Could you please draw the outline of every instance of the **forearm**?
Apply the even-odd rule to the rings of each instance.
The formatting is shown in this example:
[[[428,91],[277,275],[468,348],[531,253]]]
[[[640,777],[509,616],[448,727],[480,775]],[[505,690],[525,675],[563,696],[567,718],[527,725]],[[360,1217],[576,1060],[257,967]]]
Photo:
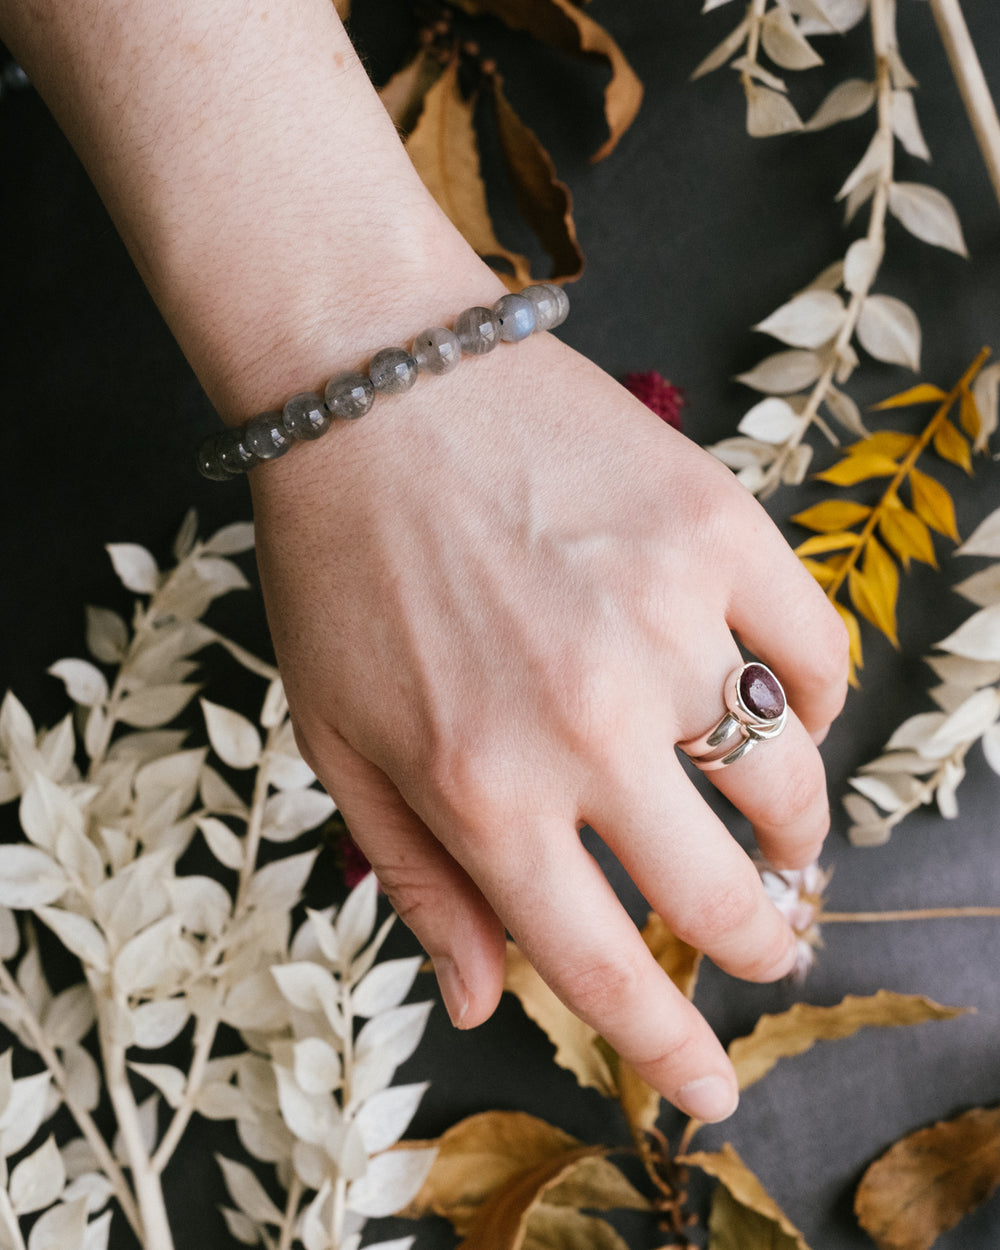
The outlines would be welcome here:
[[[428,197],[374,92],[329,0],[0,0],[0,33],[30,74],[84,161],[160,308],[213,402],[226,419],[239,420],[324,380],[323,376],[488,296],[494,281]]]

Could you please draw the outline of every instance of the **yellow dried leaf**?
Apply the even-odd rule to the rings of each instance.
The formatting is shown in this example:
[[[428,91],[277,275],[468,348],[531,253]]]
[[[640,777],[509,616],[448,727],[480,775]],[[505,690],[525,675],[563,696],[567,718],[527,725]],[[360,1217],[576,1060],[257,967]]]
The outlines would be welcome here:
[[[935,431],[932,442],[935,452],[944,459],[961,467],[968,473],[972,474],[972,468],[970,448],[967,440],[949,420],[941,422]]]
[[[347,22],[350,16],[351,0],[334,0],[334,6],[342,21]]]
[[[772,1220],[737,1201],[723,1185],[719,1185],[714,1192],[709,1220],[710,1250],[802,1250],[804,1243],[799,1236],[791,1236]]]
[[[826,501],[812,506],[792,516],[792,521],[809,529],[825,533],[845,530],[865,519],[871,514],[872,508],[852,501],[839,499]]]
[[[858,686],[857,669],[863,668],[863,657],[859,623],[856,616],[845,606],[834,600],[833,605],[844,623],[847,630],[849,642],[849,656],[850,662],[849,681],[852,686]]]
[[[608,1223],[599,1217],[587,1215],[570,1207],[560,1207],[542,1203],[533,1209],[528,1217],[523,1239],[518,1244],[520,1250],[567,1250],[571,1247],[584,1247],[588,1250],[628,1250],[628,1245]],[[463,1250],[470,1244],[465,1241]]]
[[[847,486],[876,477],[894,476],[900,467],[887,455],[865,450],[852,453],[828,469],[815,475],[819,479],[836,485]]]
[[[879,519],[879,531],[884,541],[908,571],[911,558],[938,567],[928,526],[915,514],[897,502],[898,506],[884,508]]]
[[[795,553],[801,557],[820,554],[832,551],[851,549],[857,546],[861,537],[856,533],[845,531],[834,531],[826,534],[819,534],[806,540],[794,548]]]
[[[617,1095],[615,1081],[601,1050],[597,1045],[598,1034],[570,1011],[542,979],[520,950],[512,943],[508,943],[504,977],[504,988],[518,997],[525,1012],[546,1034],[556,1048],[555,1063],[571,1071],[582,1086],[594,1088],[609,1098]]]
[[[957,527],[953,500],[946,488],[930,476],[914,468],[909,475],[914,510],[925,523],[938,532],[958,542],[960,537]]]
[[[588,16],[570,0],[454,0],[460,7],[472,15],[491,14],[512,28],[526,30],[537,38],[566,53],[604,60],[611,69],[611,77],[605,90],[604,110],[610,136],[592,158],[596,162],[608,155],[634,120],[642,101],[643,87],[618,45],[605,28]]]
[[[1000,1108],[986,1109],[976,1108],[949,1122],[942,1122],[902,1139],[867,1170],[856,1193],[855,1210],[861,1224],[881,1250],[928,1250],[940,1234],[955,1226],[964,1215],[983,1203],[1000,1183]]]
[[[451,1127],[437,1141],[419,1143],[407,1142],[407,1146],[432,1145],[437,1148],[435,1161],[422,1188],[401,1214],[410,1219],[433,1213],[449,1219],[460,1236],[469,1228],[477,1212],[492,1195],[504,1190],[525,1173],[554,1164],[556,1172],[561,1175],[564,1163],[596,1152],[568,1134],[537,1118],[520,1112],[491,1111],[474,1115]]]
[[[421,49],[413,59],[393,75],[379,91],[381,101],[399,131],[406,136],[415,126],[422,110],[427,93],[442,75],[443,69],[442,63],[426,49]]]
[[[738,1205],[754,1213],[769,1225],[773,1240],[721,1241],[718,1250],[761,1250],[809,1250],[802,1236],[767,1193],[762,1184],[729,1143],[725,1143],[720,1151],[715,1153],[697,1152],[678,1157],[677,1162],[699,1168],[718,1180]],[[713,1230],[712,1250],[718,1249]],[[779,1231],[783,1239],[778,1238]]]
[[[600,1155],[592,1155],[577,1162],[566,1177],[546,1191],[545,1202],[549,1205],[575,1207],[596,1210],[627,1209],[645,1211],[651,1210],[651,1202],[634,1187],[610,1160]]]
[[[972,392],[968,390],[962,390],[960,402],[960,421],[962,428],[969,437],[974,440],[979,436],[982,424],[980,413],[976,400]]]
[[[947,394],[938,387],[927,383],[923,383],[907,389],[872,406],[875,410],[888,409],[929,402],[939,402],[947,398]]]
[[[865,451],[883,454],[897,460],[911,450],[917,442],[917,436],[891,430],[880,430],[875,432],[868,437],[852,445],[847,449],[849,453],[854,454]]]
[[[644,942],[660,966],[688,999],[693,1000],[702,955],[698,950],[680,939],[659,916],[651,912],[641,933]]]
[[[578,245],[572,213],[572,199],[568,187],[558,178],[551,158],[534,133],[517,115],[504,94],[500,77],[496,74],[492,80],[498,135],[519,210],[552,260],[552,280],[565,281],[578,277],[583,268],[583,255]]]
[[[802,565],[824,589],[830,586],[835,580],[837,576],[836,570],[828,564],[807,558],[801,558]]]
[[[899,585],[899,575],[897,567],[889,554],[875,537],[871,536],[867,541],[863,570],[855,567],[848,573],[848,591],[853,604],[861,614],[889,638],[894,646],[898,646],[896,619],[896,607]]]
[[[740,1090],[745,1089],[766,1075],[780,1059],[806,1053],[816,1041],[836,1040],[853,1034],[863,1027],[891,1027],[915,1024],[930,1020],[950,1019],[963,1014],[968,1009],[942,1006],[923,996],[907,995],[881,990],[874,995],[864,997],[848,996],[835,1006],[823,1007],[800,1003],[783,1013],[762,1016],[751,1034],[733,1041],[727,1051],[737,1073]]]
[[[513,269],[512,284],[519,288],[530,283],[531,275],[526,258],[505,248],[496,238],[488,210],[473,119],[473,101],[464,100],[459,89],[456,63],[445,68],[439,80],[426,92],[423,111],[406,144],[406,149],[423,181],[442,209],[476,252],[485,258],[503,258]]]

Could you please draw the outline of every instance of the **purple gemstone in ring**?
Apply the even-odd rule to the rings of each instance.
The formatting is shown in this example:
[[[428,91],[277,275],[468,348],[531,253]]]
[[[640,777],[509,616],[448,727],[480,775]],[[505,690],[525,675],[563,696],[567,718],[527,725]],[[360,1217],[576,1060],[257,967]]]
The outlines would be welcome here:
[[[780,684],[768,668],[761,664],[751,663],[744,667],[739,680],[739,696],[742,703],[751,714],[763,720],[776,720],[785,712],[786,701]]]

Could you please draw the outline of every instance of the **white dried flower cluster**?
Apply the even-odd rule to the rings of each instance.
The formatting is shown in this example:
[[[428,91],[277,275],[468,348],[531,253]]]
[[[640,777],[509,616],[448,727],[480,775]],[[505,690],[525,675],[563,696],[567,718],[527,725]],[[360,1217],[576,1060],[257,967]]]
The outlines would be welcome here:
[[[896,37],[896,0],[754,0],[736,28],[696,69],[695,77],[728,63],[740,74],[747,101],[747,128],[755,136],[817,131],[876,109],[876,129],[870,144],[837,193],[849,223],[864,205],[871,203],[867,232],[850,244],[843,259],[826,269],[814,282],[754,327],[778,340],[785,347],[736,379],[766,396],[746,413],[739,425],[740,434],[709,448],[754,492],[765,498],[781,484],[800,484],[808,469],[813,449],[802,440],[813,425],[837,443],[823,412],[854,437],[866,434],[856,403],[842,389],[858,363],[854,340],[876,360],[919,369],[922,330],[914,309],[896,297],[872,292],[884,255],[886,218],[890,214],[920,240],[966,255],[961,225],[949,197],[930,185],[896,178],[896,142],[912,157],[930,160],[912,96],[917,83],[902,61]],[[759,62],[762,51],[781,70],[802,70],[823,64],[809,37],[844,32],[870,17],[876,68],[874,79],[849,78],[832,89],[811,118],[804,122],[787,96],[786,82]],[[706,0],[705,10],[717,8],[728,0]]]
[[[935,646],[940,653],[925,658],[941,681],[929,692],[940,710],[914,715],[901,724],[887,743],[884,753],[863,767],[849,782],[858,793],[848,795],[843,802],[852,822],[848,836],[857,845],[878,845],[887,842],[894,827],[915,809],[935,801],[943,817],[954,818],[958,812],[956,792],[966,773],[966,756],[974,744],[980,741],[988,764],[1000,774],[1000,509],[989,515],[955,554],[990,557],[995,561],[961,582],[954,589],[979,608],[956,630]]]
[[[52,666],[77,708],[52,729],[40,731],[12,693],[0,704],[0,800],[17,803],[25,842],[4,846],[0,862],[0,1019],[18,1042],[17,1063],[37,1070],[14,1078],[14,1050],[0,1056],[0,1250],[105,1250],[115,1201],[145,1250],[173,1250],[161,1179],[193,1115],[233,1120],[249,1154],[274,1168],[285,1199],[280,1207],[245,1163],[220,1161],[234,1207],[225,1213],[231,1234],[240,1241],[277,1250],[356,1250],[366,1218],[395,1212],[411,1200],[432,1162],[432,1150],[395,1150],[425,1086],[391,1087],[394,1071],[420,1040],[430,1004],[405,1004],[421,958],[375,962],[392,918],[375,934],[378,889],[372,876],[356,887],[339,911],[312,912],[293,934],[293,918],[318,851],[260,855],[261,846],[290,843],[328,818],[335,808],[297,752],[277,671],[199,620],[215,597],[248,583],[232,557],[253,545],[250,525],[229,525],[203,544],[189,515],[175,545],[176,568],[162,572],[145,548],[123,543],[108,550],[125,587],[139,595],[131,625],[111,610],[87,610],[88,659],[65,659]],[[209,747],[186,747],[186,731],[166,727],[199,692],[193,653],[216,642],[268,685],[257,722],[206,699],[201,701]],[[56,994],[49,989],[30,917],[19,923],[15,913],[33,913],[80,962],[84,980]],[[212,877],[178,870],[180,858],[199,837],[218,865]],[[64,1106],[81,1135],[57,1145],[54,1135],[36,1144],[43,1127]],[[218,1057],[216,1042],[223,1023],[241,1033],[247,1050]],[[183,1037],[191,1038],[186,1070],[153,1053]],[[246,788],[230,783],[217,763],[247,778]],[[37,1216],[25,1237],[22,1220]],[[113,1118],[112,1134],[97,1126]]]
[[[822,911],[823,896],[831,875],[815,863],[800,870],[777,871],[766,864],[758,863],[758,869],[766,893],[796,935],[796,961],[790,977],[799,982],[805,979],[815,960],[815,951],[823,945],[819,923]]]

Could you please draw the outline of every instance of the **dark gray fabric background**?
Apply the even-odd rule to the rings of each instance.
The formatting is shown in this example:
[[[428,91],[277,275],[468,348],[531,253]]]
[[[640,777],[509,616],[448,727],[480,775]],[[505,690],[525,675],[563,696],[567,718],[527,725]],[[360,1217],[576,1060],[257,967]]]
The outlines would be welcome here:
[[[512,100],[550,148],[575,195],[577,226],[589,262],[562,336],[614,374],[657,368],[686,390],[686,432],[705,443],[730,434],[753,396],[729,379],[769,350],[749,328],[843,252],[849,239],[832,198],[869,140],[870,118],[817,135],[752,141],[744,134],[742,96],[731,70],[691,85],[689,71],[738,19],[737,3],[702,18],[695,0],[595,0],[592,11],[616,36],[648,90],[640,118],[605,164],[587,161],[601,140],[602,71],[490,28]],[[88,181],[33,91],[0,101],[0,247],[2,278],[0,513],[4,538],[0,606],[0,688],[11,687],[43,724],[64,713],[61,687],[43,671],[55,658],[82,653],[84,603],[125,605],[102,547],[106,541],[144,542],[163,559],[187,506],[198,507],[204,532],[250,513],[245,484],[209,485],[193,474],[191,448],[215,419],[137,278]],[[830,926],[819,963],[803,988],[746,986],[706,969],[697,1000],[725,1041],[750,1030],[760,1012],[890,988],[976,1008],[977,1015],[818,1046],[750,1090],[731,1124],[704,1131],[705,1149],[730,1139],[816,1250],[856,1250],[870,1244],[850,1215],[853,1189],[864,1167],[901,1134],[978,1105],[1000,1103],[1000,921]],[[909,819],[885,849],[857,850],[847,845],[840,800],[848,774],[876,752],[903,717],[926,708],[930,675],[918,658],[970,610],[946,588],[979,565],[952,560],[941,543],[942,572],[918,569],[902,582],[900,652],[866,628],[864,680],[825,747],[834,817],[824,864],[836,869],[828,900],[837,911],[1000,903],[997,802],[1000,784],[974,749],[953,823],[928,812]],[[879,289],[913,302],[925,328],[923,377],[949,387],[984,342],[1000,350],[1000,217],[925,2],[899,0],[902,54],[919,80],[918,109],[935,162],[929,169],[902,155],[900,177],[931,181],[953,198],[964,224],[972,261],[924,246],[890,224],[888,258]],[[507,1000],[492,1022],[470,1036],[453,1033],[439,1008],[405,1076],[432,1082],[414,1132],[430,1136],[465,1114],[493,1107],[538,1113],[587,1141],[624,1141],[615,1111],[550,1062],[550,1045]],[[214,1205],[221,1195],[209,1153],[230,1140],[211,1129],[195,1130],[169,1175],[179,1246],[228,1244]],[[828,67],[792,77],[804,113],[841,78],[870,72],[865,30],[820,42]],[[375,71],[383,73],[408,40],[403,8],[384,0],[356,0],[357,24]],[[957,494],[963,534],[1000,502],[1000,468],[983,461],[972,481],[946,466],[939,476]],[[1000,1245],[1000,1200],[994,1200],[940,1241],[941,1250],[993,1250]],[[966,0],[965,7],[995,91],[1000,91],[1000,29],[994,0]],[[911,376],[865,359],[849,389],[863,404],[911,384]],[[251,646],[266,646],[260,601],[244,599],[222,607],[219,622]],[[808,485],[772,501],[778,521],[821,496]],[[433,1220],[418,1229],[420,1250],[453,1245],[449,1227]],[[633,1250],[663,1244],[648,1222],[627,1224]],[[608,867],[637,918],[645,909],[613,864]],[[737,838],[748,836],[743,819],[719,803]],[[518,236],[501,209],[500,237]]]

